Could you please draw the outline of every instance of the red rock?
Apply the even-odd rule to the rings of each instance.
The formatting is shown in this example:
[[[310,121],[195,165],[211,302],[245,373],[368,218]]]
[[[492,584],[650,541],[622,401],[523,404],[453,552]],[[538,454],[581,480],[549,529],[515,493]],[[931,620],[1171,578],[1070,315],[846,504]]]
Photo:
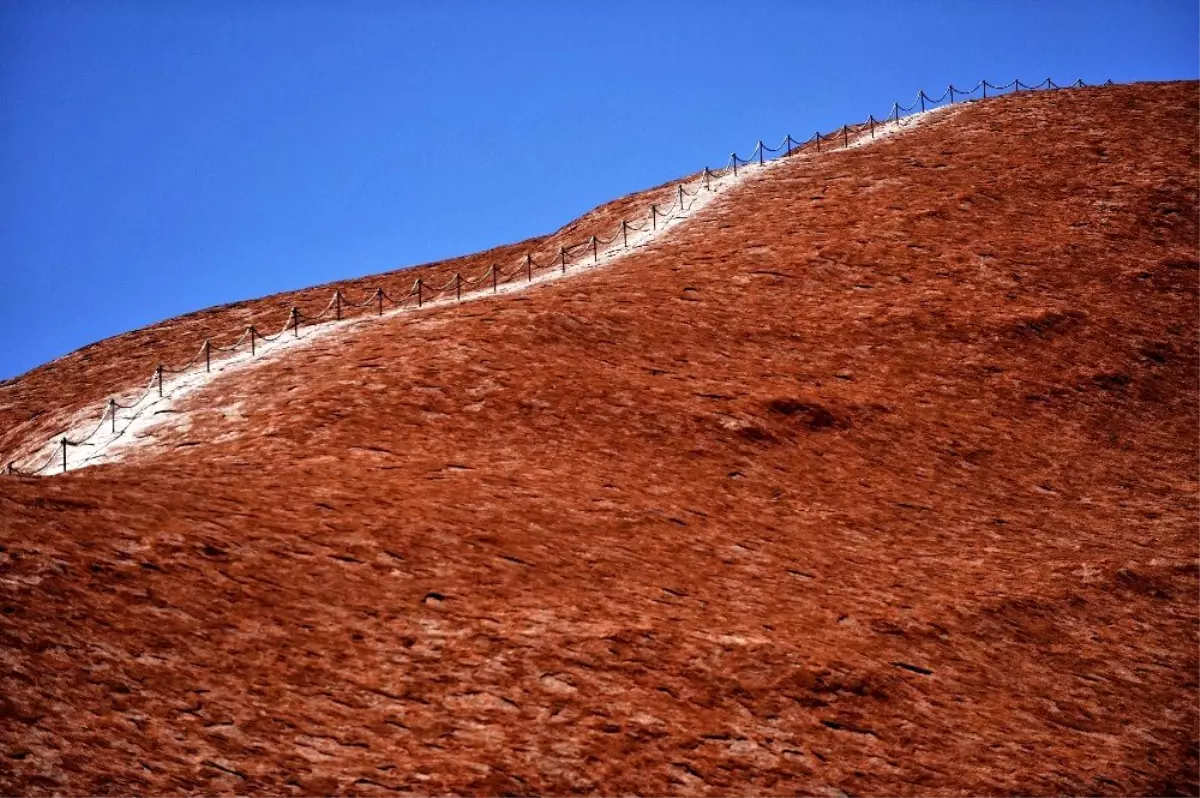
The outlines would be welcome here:
[[[1,792],[17,794],[193,793],[1096,794],[1197,794],[1198,569],[1198,213],[1197,83],[1187,82],[1023,94],[972,105],[873,146],[789,162],[731,194],[719,212],[612,266],[515,294],[368,324],[215,383],[188,403],[191,427],[169,426],[126,460],[53,477],[0,479]],[[93,345],[0,387],[1,452],[145,379],[158,361],[184,361],[207,334],[324,303],[329,286],[196,313]],[[603,207],[560,234],[502,250],[509,259],[529,244],[549,253],[674,190],[668,186]],[[496,252],[338,285],[358,294],[487,267]]]

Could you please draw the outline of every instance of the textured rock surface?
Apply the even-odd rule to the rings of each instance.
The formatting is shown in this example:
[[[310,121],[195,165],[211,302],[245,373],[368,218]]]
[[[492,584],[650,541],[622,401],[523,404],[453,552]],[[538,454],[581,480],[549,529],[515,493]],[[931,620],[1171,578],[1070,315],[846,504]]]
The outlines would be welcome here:
[[[1197,84],[1177,83],[1019,95],[982,103],[874,146],[791,163],[730,195],[718,214],[615,266],[519,294],[367,325],[214,384],[192,399],[190,427],[167,427],[128,461],[46,479],[0,479],[0,791],[7,793],[189,793],[1108,794],[1196,792],[1198,721],[1198,221]],[[202,331],[293,303],[279,297],[196,315],[96,345],[2,387],[5,421],[28,433],[32,408],[96,405],[116,386],[140,381],[166,349],[187,357]]]

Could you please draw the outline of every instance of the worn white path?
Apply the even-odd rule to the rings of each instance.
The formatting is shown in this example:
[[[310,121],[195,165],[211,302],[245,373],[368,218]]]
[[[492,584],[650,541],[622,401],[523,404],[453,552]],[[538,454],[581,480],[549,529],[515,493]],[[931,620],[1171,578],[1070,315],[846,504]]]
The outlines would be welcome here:
[[[168,425],[185,430],[190,420],[179,409],[180,402],[214,381],[281,357],[329,336],[343,335],[360,325],[382,323],[396,315],[433,311],[443,306],[527,290],[539,285],[612,264],[630,254],[663,241],[693,220],[709,214],[729,199],[730,191],[745,183],[762,179],[779,166],[831,154],[843,149],[834,138],[830,148],[821,153],[810,150],[794,156],[740,166],[735,176],[731,170],[707,181],[701,176],[685,184],[685,207],[678,208],[678,199],[669,206],[674,212],[658,218],[657,227],[652,227],[648,212],[641,231],[630,229],[626,248],[618,231],[616,241],[599,249],[594,264],[590,247],[569,261],[566,270],[553,269],[534,275],[529,281],[520,273],[493,289],[489,277],[479,287],[463,291],[461,301],[452,295],[425,302],[421,308],[409,305],[387,309],[380,316],[368,309],[355,318],[301,326],[298,337],[288,328],[274,341],[259,340],[253,357],[246,343],[243,350],[212,358],[211,371],[206,371],[203,355],[189,372],[164,376],[160,397],[157,380],[152,377],[148,385],[115,397],[124,406],[116,411],[115,423],[107,407],[74,419],[67,431],[30,450],[16,462],[17,469],[29,471],[46,464],[40,474],[62,473],[64,466],[61,439],[85,442],[67,446],[66,471],[121,459]],[[873,135],[866,131],[850,136],[848,148],[866,147],[909,129],[946,110],[964,106],[945,105],[895,121],[876,124]],[[501,273],[509,274],[519,265],[515,263]]]

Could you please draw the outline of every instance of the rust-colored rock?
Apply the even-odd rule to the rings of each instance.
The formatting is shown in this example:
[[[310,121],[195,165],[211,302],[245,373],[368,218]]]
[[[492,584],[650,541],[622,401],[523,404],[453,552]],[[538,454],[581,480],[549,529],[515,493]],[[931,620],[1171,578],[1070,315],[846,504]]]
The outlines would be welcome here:
[[[214,384],[188,401],[189,425],[166,426],[126,460],[49,478],[0,479],[0,791],[5,793],[496,794],[1196,794],[1198,725],[1198,218],[1197,83],[1170,83],[1023,94],[972,105],[874,145],[783,164],[669,238],[610,267],[519,293],[367,324]],[[4,451],[41,428],[33,410],[70,414],[144,379],[158,359],[185,359],[205,335],[325,294],[314,290],[196,314],[97,344],[0,387]],[[426,269],[483,271],[494,252]]]

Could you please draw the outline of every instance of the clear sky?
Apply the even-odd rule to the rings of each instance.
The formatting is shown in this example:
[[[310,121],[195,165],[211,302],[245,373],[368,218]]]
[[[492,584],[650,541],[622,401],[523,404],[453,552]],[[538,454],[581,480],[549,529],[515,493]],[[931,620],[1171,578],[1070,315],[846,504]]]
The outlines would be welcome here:
[[[667,2],[402,2],[240,0],[236,2],[0,0],[0,378],[9,377],[101,338],[206,306],[462,254],[552,230],[599,203],[724,160],[733,148],[746,154],[759,138],[803,137],[887,111],[893,101],[979,81],[1122,81],[1197,78],[1200,17],[1196,2],[1016,2]]]

